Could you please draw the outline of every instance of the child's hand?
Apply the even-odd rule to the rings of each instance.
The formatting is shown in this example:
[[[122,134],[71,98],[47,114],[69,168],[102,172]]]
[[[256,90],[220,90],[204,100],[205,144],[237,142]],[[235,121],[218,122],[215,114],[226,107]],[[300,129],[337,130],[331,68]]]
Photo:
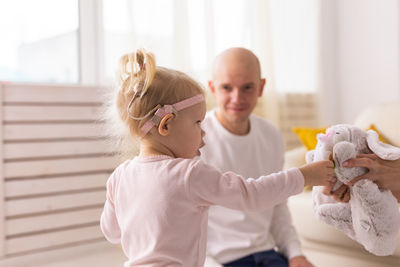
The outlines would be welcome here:
[[[328,161],[320,161],[307,164],[299,168],[303,175],[305,180],[305,186],[314,186],[319,185],[328,186],[331,182],[337,180],[334,176],[334,168],[333,170],[334,165],[332,161],[326,160]]]

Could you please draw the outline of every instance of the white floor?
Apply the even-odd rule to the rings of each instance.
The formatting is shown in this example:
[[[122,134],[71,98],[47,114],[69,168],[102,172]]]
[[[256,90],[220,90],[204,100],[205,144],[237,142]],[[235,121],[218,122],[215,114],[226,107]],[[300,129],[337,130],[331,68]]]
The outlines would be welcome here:
[[[317,267],[386,267],[400,267],[400,259],[396,257],[378,257],[371,254],[365,251],[361,251],[349,248],[343,248],[332,246],[329,244],[322,244],[310,243],[303,240],[302,242],[303,252],[312,263]]]
[[[41,253],[37,253],[21,257],[11,258],[4,260],[0,260],[0,267],[79,267],[115,267],[122,266],[126,258],[119,246],[109,244],[105,242],[83,245],[72,248],[67,248]]]
[[[106,242],[90,244],[67,248],[41,253],[32,254],[22,257],[11,258],[4,260],[0,260],[0,267],[122,267],[126,258],[121,249],[120,246],[112,245]],[[303,251],[312,263],[317,267],[384,267],[400,266],[400,261],[398,264],[395,262],[384,264],[371,260],[366,256],[362,258],[356,257],[350,251],[347,253],[342,253],[336,254],[335,251],[328,251],[332,253],[327,253],[326,248],[323,252],[318,249],[311,249],[306,246]]]
[[[338,256],[338,255],[321,252],[315,251],[306,251],[305,253],[308,259],[317,267],[339,267],[337,266],[344,267],[380,267],[387,266],[380,263],[375,262],[371,261],[368,261],[364,259],[360,259],[356,257],[346,256],[342,255]],[[391,266],[395,266],[397,265],[389,265]],[[400,262],[399,264],[398,266],[400,266]]]

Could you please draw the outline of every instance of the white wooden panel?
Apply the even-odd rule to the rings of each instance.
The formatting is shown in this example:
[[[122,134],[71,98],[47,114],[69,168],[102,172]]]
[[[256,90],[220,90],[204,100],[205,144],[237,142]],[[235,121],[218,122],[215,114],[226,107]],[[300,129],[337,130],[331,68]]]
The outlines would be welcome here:
[[[3,153],[4,155],[3,140],[4,137],[3,132],[4,131],[3,124],[3,109],[4,91],[4,87],[2,83],[0,83],[0,258],[4,256],[5,254],[5,234],[4,229],[5,231],[4,212],[5,214],[4,205],[5,194],[4,181],[4,167],[3,169],[4,164]]]
[[[3,120],[7,122],[10,121],[67,121],[97,120],[101,119],[101,115],[103,111],[102,107],[96,106],[22,106],[16,105],[18,106],[4,106],[4,116]]]
[[[104,100],[104,91],[96,87],[76,86],[69,85],[67,86],[58,85],[28,84],[7,84],[4,88],[4,102],[8,103],[12,102],[45,103],[91,103],[89,102],[102,103]]]
[[[11,140],[30,140],[37,139],[41,140],[45,139],[64,138],[96,138],[104,136],[104,128],[105,126],[101,123],[62,123],[58,124],[8,124],[4,125],[4,138],[6,141]]]
[[[103,237],[99,225],[82,228],[66,230],[58,232],[44,233],[39,235],[35,235],[16,238],[9,239],[6,243],[6,254],[14,254],[26,251],[48,248],[65,244],[78,242],[80,241],[94,239]]]
[[[301,106],[287,107],[285,111],[284,115],[298,115],[296,116],[302,115],[306,116],[315,115],[315,110],[316,112],[315,106],[309,105],[305,106]]]
[[[312,93],[289,93],[285,94],[283,98],[284,98],[286,102],[290,105],[302,105],[311,103],[315,103],[316,99],[316,94]]]
[[[305,118],[297,117],[295,118],[287,118],[285,122],[285,123],[281,124],[284,126],[282,127],[286,127],[290,128],[291,131],[292,127],[316,127],[316,122],[315,118]]]
[[[6,193],[6,198],[14,197],[18,197],[30,195],[36,195],[41,194],[63,192],[67,191],[82,190],[93,188],[100,188],[106,186],[106,182],[109,176],[109,173],[99,173],[101,174],[84,175],[64,177],[59,177],[40,179],[32,179],[14,180],[6,181],[5,185]]]
[[[95,208],[82,210],[65,212],[59,213],[48,214],[39,216],[27,217],[12,219],[6,221],[6,232],[7,236],[33,232],[53,229],[56,228],[61,228],[76,225],[90,223],[99,222],[100,218],[103,208],[99,207],[100,208]]]
[[[73,173],[93,171],[105,171],[113,169],[117,166],[118,160],[116,156],[110,156],[108,157],[78,158],[66,159],[46,160],[28,161],[24,161],[8,162],[4,164],[4,174],[6,178],[24,177],[35,176],[58,174],[69,173]]]
[[[105,184],[109,174],[118,164],[118,156],[112,156],[114,149],[109,141],[104,139],[105,133],[105,125],[99,121],[102,112],[104,99],[104,90],[95,87],[81,86],[63,86],[55,85],[0,83],[0,144],[1,148],[0,157],[0,257],[53,248],[65,245],[103,239],[98,226],[98,222],[105,199]]]
[[[288,150],[301,145],[300,141],[292,131],[292,127],[315,127],[318,123],[318,117],[316,101],[316,94],[304,94],[290,93],[288,94],[282,95],[280,106],[280,127],[285,140],[285,144],[286,150]]]
[[[75,208],[86,206],[104,204],[106,194],[104,189],[100,191],[79,193],[73,194],[61,195],[33,198],[19,199],[6,201],[6,216],[13,216],[25,214],[48,212],[54,211],[62,209]]]
[[[4,158],[7,159],[30,158],[39,157],[63,156],[74,155],[78,155],[97,154],[106,153],[108,154],[116,152],[116,146],[113,146],[111,141],[105,140],[82,140],[80,141],[67,141],[45,142],[19,143],[8,143],[4,144]]]

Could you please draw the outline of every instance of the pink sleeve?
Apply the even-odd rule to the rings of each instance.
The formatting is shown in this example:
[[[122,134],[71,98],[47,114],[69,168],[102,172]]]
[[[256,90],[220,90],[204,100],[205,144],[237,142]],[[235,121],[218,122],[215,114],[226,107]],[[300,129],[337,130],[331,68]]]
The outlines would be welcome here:
[[[120,243],[121,233],[119,225],[116,217],[113,199],[114,191],[112,190],[116,187],[114,185],[116,179],[114,178],[115,171],[110,177],[107,182],[107,187],[106,200],[103,211],[101,216],[100,225],[102,231],[106,239],[110,242],[115,244]]]
[[[304,178],[298,168],[294,168],[289,170],[264,176],[257,179],[250,178],[246,179],[232,172],[221,173],[213,167],[199,161],[193,165],[187,177],[187,190],[191,198],[200,205],[218,205],[233,209],[244,210],[261,210],[270,208],[284,201],[290,196],[302,192],[304,185]]]

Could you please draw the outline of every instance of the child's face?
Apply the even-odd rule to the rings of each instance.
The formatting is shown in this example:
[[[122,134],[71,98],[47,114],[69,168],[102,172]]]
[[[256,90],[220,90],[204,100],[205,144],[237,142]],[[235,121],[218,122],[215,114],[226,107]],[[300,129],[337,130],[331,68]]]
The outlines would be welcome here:
[[[179,112],[177,117],[174,119],[170,137],[172,138],[170,148],[173,152],[176,157],[183,158],[193,158],[200,155],[199,149],[204,146],[203,138],[205,134],[201,127],[201,123],[205,117],[206,109],[206,105],[204,101],[200,103]]]

